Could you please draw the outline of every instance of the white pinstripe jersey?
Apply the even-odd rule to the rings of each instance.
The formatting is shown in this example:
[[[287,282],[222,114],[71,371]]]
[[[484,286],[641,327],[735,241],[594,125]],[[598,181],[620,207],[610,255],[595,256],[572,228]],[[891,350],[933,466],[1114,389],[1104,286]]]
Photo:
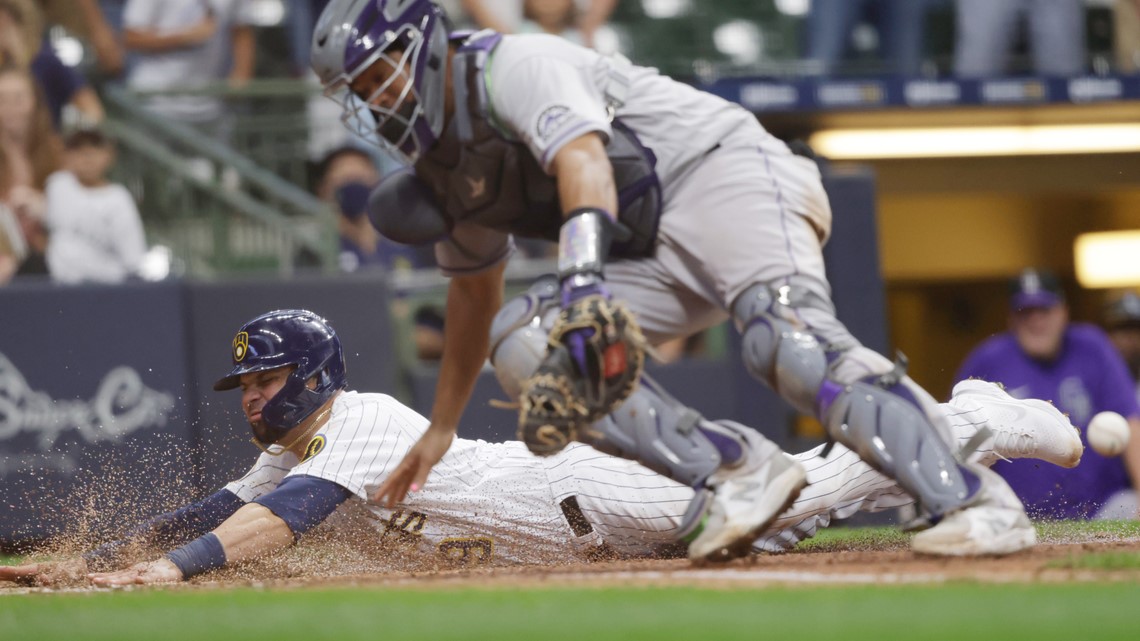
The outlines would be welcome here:
[[[373,504],[368,507],[377,517],[381,537],[391,536],[414,540],[424,552],[476,560],[529,561],[568,557],[604,542],[627,554],[637,555],[669,540],[692,494],[690,490],[629,461],[609,457],[583,445],[574,445],[550,459],[535,457],[519,442],[496,444],[457,438],[422,488],[394,511]],[[428,426],[427,419],[387,395],[345,391],[334,401],[328,422],[320,429],[307,451],[318,450],[301,462],[289,452],[279,456],[262,454],[248,474],[225,487],[247,503],[271,491],[287,476],[306,475],[333,481],[363,500],[386,478]],[[578,536],[572,531],[559,503],[573,495],[594,531]]]
[[[481,561],[547,561],[577,556],[602,543],[624,556],[643,556],[673,542],[676,530],[694,492],[631,461],[604,455],[585,445],[572,444],[551,458],[534,457],[519,441],[497,444],[457,438],[422,488],[394,512],[378,506],[368,506],[378,517],[379,536],[409,538],[424,552]],[[428,426],[428,420],[387,395],[345,392],[335,399],[329,421],[313,439],[324,439],[324,447],[301,463],[290,452],[277,457],[262,453],[250,473],[225,487],[247,502],[268,493],[288,475],[304,474],[334,481],[365,501]],[[860,511],[878,511],[914,502],[894,481],[876,471],[838,443],[826,458],[820,457],[823,446],[792,456],[806,467],[808,486],[755,545],[757,550],[780,551],[814,535],[822,527]],[[957,447],[967,442],[988,419],[979,399],[956,397],[942,407]],[[559,504],[573,496],[592,531],[575,535]],[[996,458],[992,435],[972,458],[990,466]]]

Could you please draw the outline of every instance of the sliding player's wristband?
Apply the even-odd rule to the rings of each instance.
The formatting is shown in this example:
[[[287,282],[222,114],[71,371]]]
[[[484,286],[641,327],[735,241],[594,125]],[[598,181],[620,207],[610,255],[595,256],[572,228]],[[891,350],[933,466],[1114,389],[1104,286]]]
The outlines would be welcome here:
[[[181,547],[169,552],[166,556],[182,573],[183,579],[187,579],[198,574],[222,567],[226,564],[225,550],[217,536],[210,532]]]

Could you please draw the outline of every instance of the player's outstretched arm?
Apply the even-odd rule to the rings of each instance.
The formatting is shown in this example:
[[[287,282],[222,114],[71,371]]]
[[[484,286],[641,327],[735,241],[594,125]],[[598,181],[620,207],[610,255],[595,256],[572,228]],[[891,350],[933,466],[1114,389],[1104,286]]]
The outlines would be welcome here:
[[[302,474],[288,477],[272,491],[241,507],[215,529],[156,560],[138,564],[121,571],[89,574],[90,581],[99,586],[116,586],[180,581],[207,571],[264,557],[289,547],[303,534],[323,521],[351,495],[350,491],[332,481]]]
[[[173,582],[178,582],[204,571],[261,557],[288,547],[294,543],[294,536],[288,525],[267,508],[257,503],[248,503],[215,530],[157,560],[138,563],[128,568],[112,572],[90,574],[89,579],[96,585],[106,587]]]
[[[449,283],[444,326],[444,349],[429,428],[370,498],[375,503],[385,502],[389,508],[404,500],[409,491],[416,491],[423,486],[432,468],[449,449],[456,433],[459,421],[470,397],[478,375],[488,355],[491,324],[503,301],[503,276],[506,262],[503,261],[479,273],[453,277]]]
[[[0,581],[14,582],[21,585],[30,586],[50,587],[71,584],[79,582],[84,578],[88,571],[87,562],[81,557],[58,561],[26,564],[15,566],[0,566]]]

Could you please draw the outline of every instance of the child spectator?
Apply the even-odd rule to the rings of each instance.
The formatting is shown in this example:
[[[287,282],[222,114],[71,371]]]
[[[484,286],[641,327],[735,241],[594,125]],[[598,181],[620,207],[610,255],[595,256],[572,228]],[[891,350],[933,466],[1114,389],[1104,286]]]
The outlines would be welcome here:
[[[47,206],[46,222],[51,234],[47,250],[47,260],[53,280],[64,283],[94,282],[111,283],[121,282],[136,274],[146,251],[146,246],[142,223],[133,198],[123,186],[107,181],[107,173],[114,161],[115,154],[112,142],[97,130],[79,130],[69,135],[65,141],[64,169],[49,177],[46,190]]]

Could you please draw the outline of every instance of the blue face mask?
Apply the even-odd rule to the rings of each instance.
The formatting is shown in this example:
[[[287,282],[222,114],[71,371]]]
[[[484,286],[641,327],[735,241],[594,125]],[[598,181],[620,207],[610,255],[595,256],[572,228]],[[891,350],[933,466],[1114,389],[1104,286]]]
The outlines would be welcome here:
[[[342,215],[347,219],[355,222],[367,213],[368,198],[372,190],[372,185],[354,181],[345,184],[339,187],[334,194],[335,200]]]

